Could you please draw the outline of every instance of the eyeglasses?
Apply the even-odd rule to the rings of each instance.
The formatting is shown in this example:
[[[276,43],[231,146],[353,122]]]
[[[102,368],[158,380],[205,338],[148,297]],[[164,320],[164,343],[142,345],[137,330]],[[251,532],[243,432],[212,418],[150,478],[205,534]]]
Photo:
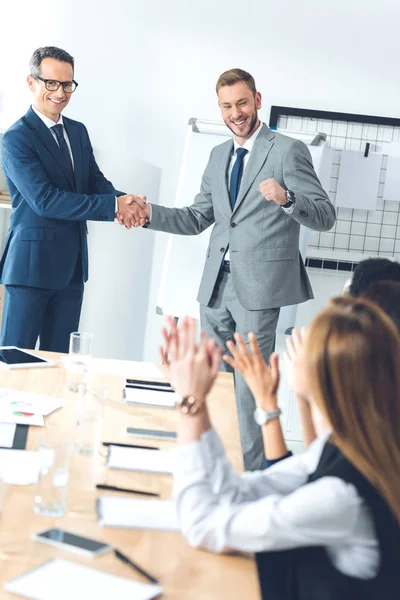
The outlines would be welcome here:
[[[77,89],[78,84],[75,80],[62,82],[55,80],[49,79],[45,79],[39,76],[31,74],[33,77],[40,81],[44,82],[45,86],[48,91],[55,91],[59,89],[60,85],[63,87],[64,92],[68,93],[72,93]]]

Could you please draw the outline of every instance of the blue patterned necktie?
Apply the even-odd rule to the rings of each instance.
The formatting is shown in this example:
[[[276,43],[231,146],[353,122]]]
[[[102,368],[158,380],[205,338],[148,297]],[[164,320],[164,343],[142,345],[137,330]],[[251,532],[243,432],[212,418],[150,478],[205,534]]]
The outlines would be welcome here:
[[[231,174],[230,183],[229,193],[231,206],[233,210],[238,194],[241,180],[243,172],[243,160],[248,151],[243,148],[238,148],[236,152],[236,160],[233,166]]]
[[[52,127],[51,129],[55,132],[57,139],[61,152],[63,163],[63,168],[64,172],[70,181],[74,183],[74,172],[71,157],[64,135],[64,128],[62,124],[59,124]]]

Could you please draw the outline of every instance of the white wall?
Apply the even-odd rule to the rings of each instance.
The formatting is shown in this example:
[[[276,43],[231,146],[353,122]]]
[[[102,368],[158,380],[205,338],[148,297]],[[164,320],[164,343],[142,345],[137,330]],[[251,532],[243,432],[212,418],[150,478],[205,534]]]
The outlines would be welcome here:
[[[160,203],[173,204],[187,120],[192,116],[215,119],[219,116],[214,89],[216,79],[223,70],[239,65],[252,73],[264,98],[263,119],[268,120],[270,104],[400,117],[400,89],[398,73],[398,26],[400,11],[398,0],[337,0],[333,1],[299,0],[201,0],[150,0],[146,3],[135,0],[92,1],[59,0],[57,4],[44,0],[38,5],[31,2],[14,0],[1,8],[2,44],[0,90],[0,127],[6,127],[24,112],[29,101],[24,82],[29,57],[35,46],[50,44],[63,46],[76,57],[76,78],[81,84],[65,114],[87,123],[102,168],[118,187],[122,169],[130,170],[131,160],[140,160],[161,170]],[[151,239],[156,239],[148,304],[147,330],[143,357],[148,360],[157,360],[158,330],[163,320],[154,313],[167,235],[132,231],[131,253],[137,260],[151,249]],[[126,354],[141,353],[143,332],[139,324],[145,315],[137,313],[129,321],[125,332],[133,341]],[[158,201],[155,189],[135,185],[135,173],[131,172],[132,191],[148,193],[149,201]],[[145,297],[137,278],[130,282],[133,297]],[[109,311],[114,310],[117,300],[109,289]],[[127,265],[119,270],[122,277]],[[92,285],[102,283],[93,278]]]

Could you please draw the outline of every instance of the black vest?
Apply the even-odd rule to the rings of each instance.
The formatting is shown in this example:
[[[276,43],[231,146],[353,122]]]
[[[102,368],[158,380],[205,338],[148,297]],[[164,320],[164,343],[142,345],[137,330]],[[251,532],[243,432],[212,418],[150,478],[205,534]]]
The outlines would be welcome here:
[[[327,476],[337,477],[354,485],[371,512],[379,545],[380,565],[376,578],[365,580],[344,575],[335,568],[329,558],[324,547],[300,548],[288,551],[258,553],[257,560],[263,600],[398,600],[400,596],[400,527],[384,499],[376,489],[343,455],[332,443],[326,443],[316,470],[308,479],[308,483]]]

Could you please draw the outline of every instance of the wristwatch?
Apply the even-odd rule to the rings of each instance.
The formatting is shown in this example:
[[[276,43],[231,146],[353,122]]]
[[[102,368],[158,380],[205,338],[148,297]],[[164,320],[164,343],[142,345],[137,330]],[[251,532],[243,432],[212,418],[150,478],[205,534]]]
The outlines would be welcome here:
[[[281,206],[284,208],[289,208],[294,204],[295,200],[295,195],[292,191],[288,190],[287,189],[286,194],[287,202]]]
[[[267,423],[272,420],[279,418],[282,412],[280,408],[275,409],[270,411],[266,411],[259,407],[257,407],[254,412],[254,419],[257,424],[261,426]]]
[[[194,415],[198,413],[202,405],[200,401],[192,395],[184,397],[179,400],[177,400],[175,405],[177,409],[179,409],[182,414]]]

